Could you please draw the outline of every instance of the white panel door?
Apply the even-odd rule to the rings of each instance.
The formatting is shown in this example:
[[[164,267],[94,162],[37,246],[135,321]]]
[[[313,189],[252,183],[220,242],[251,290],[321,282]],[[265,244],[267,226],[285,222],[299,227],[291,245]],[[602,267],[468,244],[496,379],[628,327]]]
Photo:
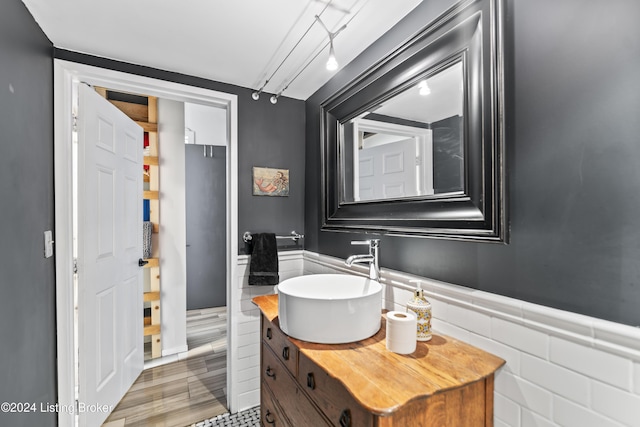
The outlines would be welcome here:
[[[109,413],[104,411],[105,407],[115,407],[143,369],[142,268],[137,264],[142,255],[142,166],[143,132],[141,128],[87,85],[79,84],[78,129],[78,183],[77,198],[78,232],[78,354],[79,416],[81,426],[100,426]]]
[[[416,180],[416,145],[413,137],[404,140],[363,149],[358,151],[359,171],[358,187],[356,190],[360,200],[367,200],[406,197],[418,195],[418,190]]]

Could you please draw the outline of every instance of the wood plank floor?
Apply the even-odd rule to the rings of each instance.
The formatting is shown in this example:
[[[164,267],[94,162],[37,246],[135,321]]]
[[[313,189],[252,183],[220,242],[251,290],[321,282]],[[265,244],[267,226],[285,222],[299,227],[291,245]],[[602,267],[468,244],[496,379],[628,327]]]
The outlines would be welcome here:
[[[187,312],[187,342],[189,350],[187,359],[148,369],[142,373],[108,418],[103,427],[143,426],[164,427],[183,427],[225,413],[227,404],[226,399],[226,307],[198,310]]]

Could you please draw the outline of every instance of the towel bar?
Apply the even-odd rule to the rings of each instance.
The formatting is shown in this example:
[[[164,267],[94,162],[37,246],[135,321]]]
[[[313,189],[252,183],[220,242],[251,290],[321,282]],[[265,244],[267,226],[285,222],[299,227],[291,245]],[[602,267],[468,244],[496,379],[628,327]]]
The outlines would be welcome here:
[[[276,239],[290,239],[296,242],[300,239],[304,238],[304,236],[305,235],[297,233],[294,229],[294,231],[292,231],[290,235],[280,236],[276,235]],[[252,240],[252,236],[251,232],[247,231],[245,231],[243,235],[243,240],[246,244]]]

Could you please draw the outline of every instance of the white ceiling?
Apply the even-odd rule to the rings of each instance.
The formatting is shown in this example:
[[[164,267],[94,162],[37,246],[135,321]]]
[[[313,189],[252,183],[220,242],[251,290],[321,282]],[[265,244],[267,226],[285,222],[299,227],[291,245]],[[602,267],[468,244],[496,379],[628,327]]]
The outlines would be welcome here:
[[[22,0],[55,47],[60,48],[257,89],[273,74],[264,91],[276,94],[286,88],[282,95],[305,100],[336,73],[325,69],[329,49],[327,33],[313,16],[318,15],[332,32],[347,24],[346,28],[333,41],[340,68],[349,62],[419,4],[422,0],[203,0],[112,0],[100,2],[96,0]],[[279,66],[291,51],[290,56]]]

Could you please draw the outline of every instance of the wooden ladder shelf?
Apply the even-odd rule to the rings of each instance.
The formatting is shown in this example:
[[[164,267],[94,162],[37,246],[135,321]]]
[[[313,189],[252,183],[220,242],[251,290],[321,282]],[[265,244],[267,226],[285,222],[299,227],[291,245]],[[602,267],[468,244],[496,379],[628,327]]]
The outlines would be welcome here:
[[[157,245],[159,228],[159,203],[160,199],[158,147],[157,97],[148,97],[148,114],[146,122],[142,121],[136,121],[149,135],[149,153],[144,158],[143,163],[148,166],[149,188],[144,193],[144,197],[150,201],[150,220],[153,225],[154,240],[155,244],[154,256],[146,266],[150,271],[150,290],[144,294],[144,301],[150,304],[151,311],[150,324],[144,326],[144,336],[151,336],[151,358],[157,358],[162,355],[161,330],[161,299],[160,276],[160,259],[158,255]]]

